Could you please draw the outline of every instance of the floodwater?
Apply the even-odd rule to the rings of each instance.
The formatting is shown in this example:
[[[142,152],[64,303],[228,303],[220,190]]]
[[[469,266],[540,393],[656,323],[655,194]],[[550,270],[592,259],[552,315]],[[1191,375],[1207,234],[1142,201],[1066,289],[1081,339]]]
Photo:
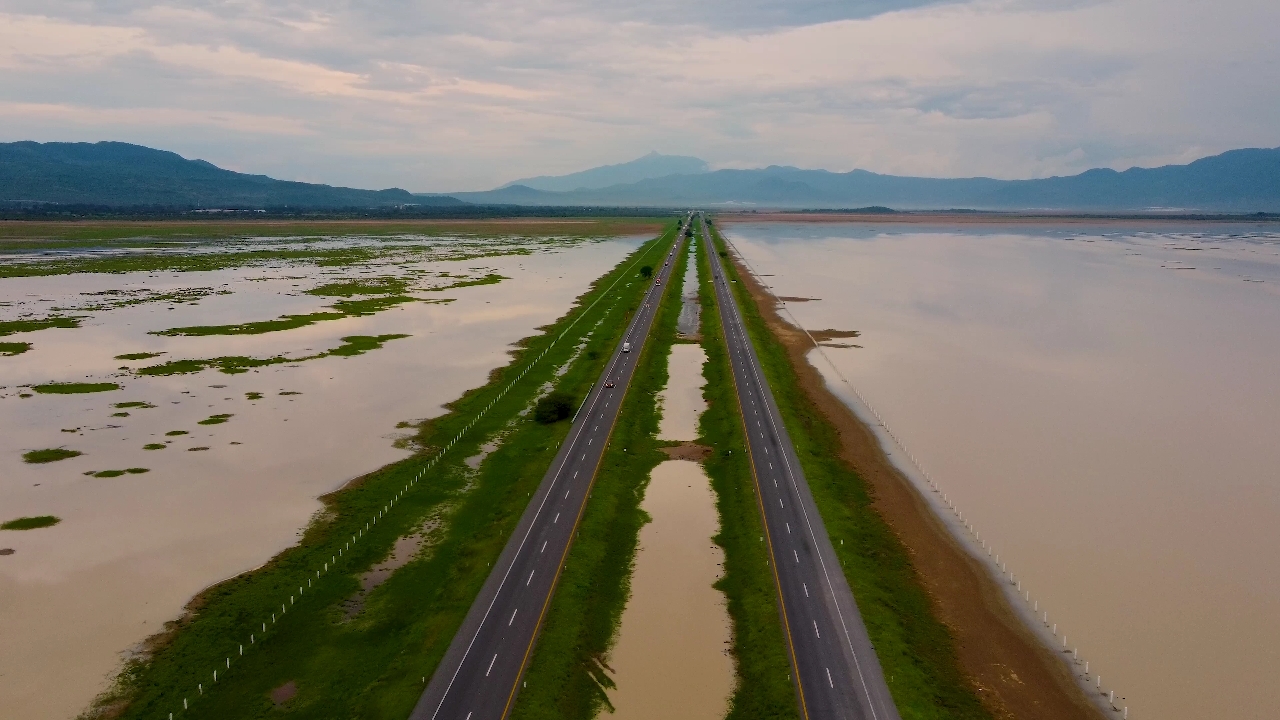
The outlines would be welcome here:
[[[689,337],[695,337],[699,333],[701,305],[699,299],[697,277],[696,238],[690,240],[686,270],[682,280],[681,309],[677,323],[677,329],[680,334]]]
[[[375,468],[409,455],[394,440],[413,431],[395,428],[398,422],[434,417],[464,389],[483,385],[492,369],[506,363],[511,344],[562,315],[587,286],[639,244],[633,238],[461,261],[410,263],[411,271],[479,275],[494,271],[510,279],[494,284],[412,294],[428,299],[454,298],[451,304],[408,303],[373,315],[321,322],[307,327],[258,335],[160,338],[146,332],[173,327],[272,319],[281,313],[311,313],[336,300],[300,294],[318,284],[370,272],[370,268],[260,267],[205,272],[37,277],[0,279],[0,319],[11,319],[34,303],[65,307],[86,293],[123,288],[212,287],[231,293],[206,295],[195,304],[145,303],[90,313],[80,329],[46,329],[3,338],[34,343],[31,351],[0,361],[0,519],[49,514],[63,519],[51,529],[0,532],[0,547],[16,551],[0,558],[0,716],[38,720],[66,720],[80,713],[109,680],[131,648],[178,616],[190,597],[217,581],[256,567],[295,542],[321,506],[316,498]],[[344,335],[410,334],[360,356],[309,360],[229,375],[214,371],[146,378],[118,370],[176,359],[235,355],[300,356],[335,347]],[[74,395],[31,395],[21,384],[86,380],[119,382],[119,391]],[[23,451],[60,446],[84,452],[82,456],[46,464],[25,464]],[[147,467],[150,472],[111,478],[87,477],[85,471]],[[168,353],[152,360],[127,362],[113,356],[144,351]],[[154,408],[128,408],[123,418],[113,403],[147,401]],[[221,425],[197,422],[216,414],[232,415]],[[144,444],[165,444],[163,450],[143,450]]]
[[[1280,709],[1280,553],[1280,443],[1275,442],[1280,417],[1280,227],[1154,224],[1142,232],[1118,227],[880,228],[864,225],[730,225],[728,235],[778,296],[818,298],[785,306],[806,329],[859,330],[862,337],[822,351],[870,404],[1014,573],[1038,608],[1090,665],[1090,685],[1098,674],[1135,719],[1187,720],[1217,717],[1263,720]],[[853,394],[825,359],[809,355],[830,386],[856,408]],[[899,448],[890,448],[895,461],[907,462]]]
[[[684,720],[716,720],[725,716],[736,676],[729,652],[731,632],[723,595],[711,586],[722,576],[723,551],[710,539],[718,533],[718,516],[711,484],[700,464],[685,460],[672,460],[659,464],[652,472],[642,506],[652,519],[640,531],[639,548],[631,581],[631,595],[622,616],[618,639],[608,659],[618,688],[608,692],[616,720],[650,720],[654,718],[680,718]],[[697,438],[696,419],[705,407],[701,401],[702,369],[706,357],[699,345],[675,345],[669,361],[670,381],[663,393],[662,439],[689,441]]]

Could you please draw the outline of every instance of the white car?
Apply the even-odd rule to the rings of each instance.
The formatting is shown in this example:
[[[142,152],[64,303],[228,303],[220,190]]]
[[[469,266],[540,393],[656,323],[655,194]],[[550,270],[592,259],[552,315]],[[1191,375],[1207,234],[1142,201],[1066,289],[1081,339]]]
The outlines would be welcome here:
[[[629,353],[631,348],[630,343],[628,342],[624,342],[622,349],[623,354],[624,353]]]

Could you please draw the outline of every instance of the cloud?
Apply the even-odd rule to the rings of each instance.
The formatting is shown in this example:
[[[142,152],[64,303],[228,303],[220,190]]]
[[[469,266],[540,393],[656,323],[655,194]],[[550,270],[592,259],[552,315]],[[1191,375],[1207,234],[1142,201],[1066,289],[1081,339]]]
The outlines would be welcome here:
[[[515,177],[567,171],[629,159],[650,150],[697,155],[721,167],[778,164],[916,174],[1023,177],[1076,172],[1088,167],[1179,162],[1236,146],[1280,146],[1280,49],[1271,37],[1280,9],[1273,1],[1243,0],[1212,6],[1192,0],[982,0],[951,2],[718,0],[706,3],[539,0],[519,4],[453,1],[432,3],[258,0],[235,4],[9,0],[0,19],[0,140],[118,139],[159,146],[225,166],[288,178],[371,187],[447,190],[488,188]]]

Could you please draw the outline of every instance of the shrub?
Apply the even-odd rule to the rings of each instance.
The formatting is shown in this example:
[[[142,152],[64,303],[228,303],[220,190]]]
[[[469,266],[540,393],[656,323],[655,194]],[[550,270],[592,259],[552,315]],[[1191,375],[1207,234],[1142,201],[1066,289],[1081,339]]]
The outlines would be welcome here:
[[[571,417],[574,411],[574,399],[566,393],[558,391],[553,391],[539,400],[535,406],[534,418],[538,423],[551,424],[567,418]]]

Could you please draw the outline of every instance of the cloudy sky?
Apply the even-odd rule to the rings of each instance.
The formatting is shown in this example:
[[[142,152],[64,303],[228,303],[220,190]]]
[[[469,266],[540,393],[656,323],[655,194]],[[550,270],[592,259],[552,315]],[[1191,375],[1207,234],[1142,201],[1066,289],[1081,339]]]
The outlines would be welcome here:
[[[1280,147],[1280,2],[1273,0],[983,0],[944,2],[921,0],[527,0],[521,3],[486,0],[0,0],[0,140],[126,141],[167,149],[233,169],[314,182],[431,191],[486,189],[522,176],[562,173],[631,159],[652,150],[703,157],[715,167],[755,167],[773,164],[936,176],[1038,177],[1087,169],[1178,163],[1237,147]]]

